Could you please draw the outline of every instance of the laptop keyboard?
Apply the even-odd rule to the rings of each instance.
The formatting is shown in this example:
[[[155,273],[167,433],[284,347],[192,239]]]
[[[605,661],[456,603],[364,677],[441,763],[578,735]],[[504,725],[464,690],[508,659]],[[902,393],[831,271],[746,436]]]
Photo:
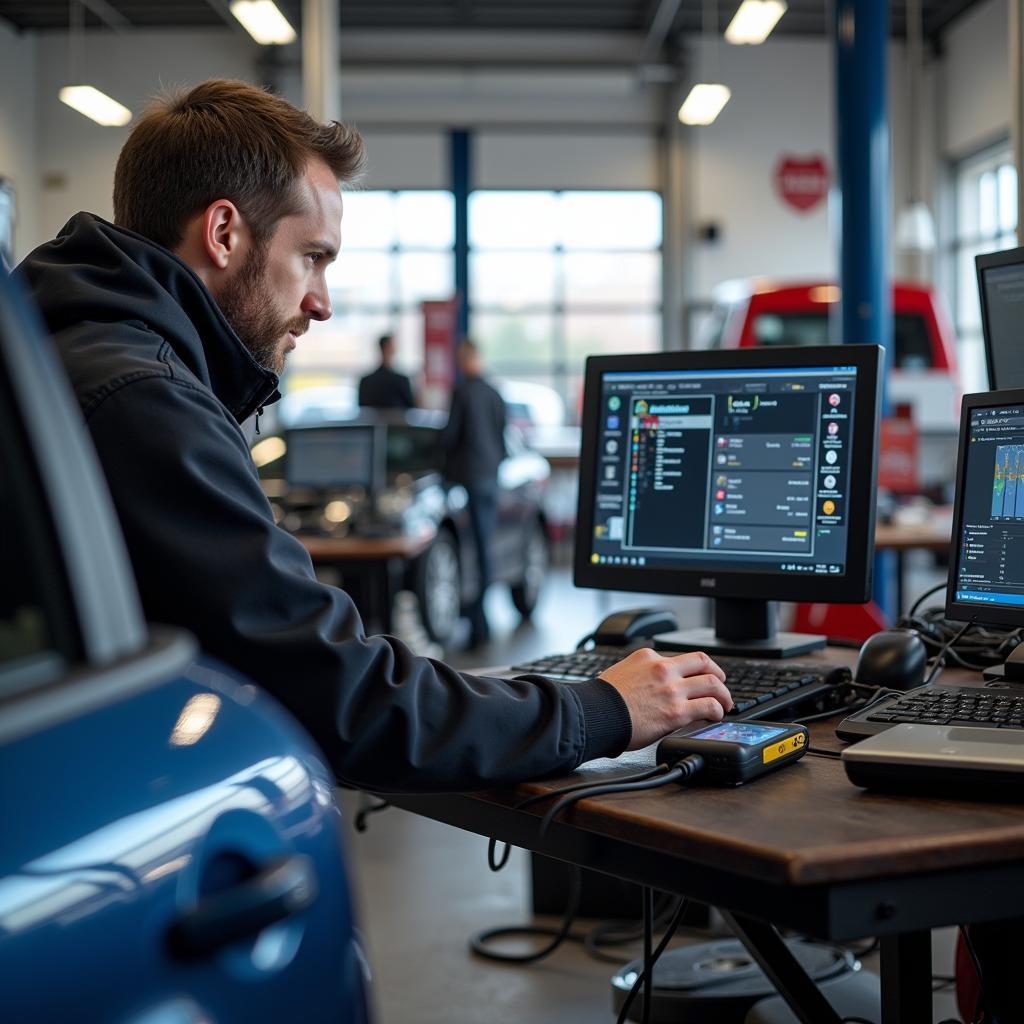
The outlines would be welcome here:
[[[911,723],[1017,729],[1024,728],[1024,693],[949,687],[938,687],[910,694],[864,717],[867,722],[890,724]]]
[[[783,714],[817,694],[849,680],[850,671],[826,665],[784,663],[717,656],[714,661],[726,672],[726,682],[735,703],[731,716],[758,717],[762,711]],[[596,677],[622,659],[628,651],[592,651],[550,656],[513,666],[515,672],[536,674],[565,681],[583,681]]]

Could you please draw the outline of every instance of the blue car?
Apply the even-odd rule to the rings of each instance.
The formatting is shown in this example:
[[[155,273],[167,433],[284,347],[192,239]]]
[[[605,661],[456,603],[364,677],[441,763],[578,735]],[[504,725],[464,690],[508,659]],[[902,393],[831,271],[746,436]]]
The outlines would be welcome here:
[[[306,734],[268,695],[224,666],[201,655],[189,634],[145,623],[114,513],[74,399],[34,316],[9,280],[0,275],[0,987],[3,1021],[171,1024],[236,1021],[364,1022],[369,1019],[364,960],[356,941],[333,778]]]

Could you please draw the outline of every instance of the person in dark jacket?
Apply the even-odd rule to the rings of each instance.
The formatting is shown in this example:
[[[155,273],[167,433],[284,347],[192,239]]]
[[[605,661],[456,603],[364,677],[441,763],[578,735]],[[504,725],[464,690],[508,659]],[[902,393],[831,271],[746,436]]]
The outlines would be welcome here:
[[[415,404],[410,381],[408,377],[392,369],[395,351],[395,340],[392,334],[385,334],[378,341],[381,363],[376,370],[360,379],[358,389],[358,403],[360,407],[403,410],[413,408]]]
[[[663,658],[649,651],[633,653],[597,680],[573,687],[535,676],[506,680],[469,675],[416,655],[393,637],[366,636],[353,603],[343,591],[318,582],[303,545],[276,526],[240,425],[274,399],[286,356],[313,320],[327,320],[332,311],[324,273],[340,247],[341,183],[352,180],[364,160],[359,133],[338,123],[323,125],[278,97],[245,83],[213,80],[153,107],[136,124],[119,156],[114,179],[114,224],[84,212],[74,216],[54,239],[33,251],[16,271],[34,294],[66,368],[110,486],[148,619],[189,628],[207,651],[252,678],[281,701],[310,730],[340,781],[376,790],[465,790],[568,772],[587,759],[639,748],[696,719],[720,719],[731,703],[721,670],[703,654]]]
[[[472,340],[464,338],[455,351],[460,380],[453,392],[447,424],[441,434],[440,442],[445,454],[446,475],[453,481],[462,484],[467,494],[467,507],[477,557],[478,581],[476,596],[470,609],[471,648],[488,642],[490,631],[484,608],[485,593],[493,578],[491,543],[498,521],[498,469],[507,452],[505,444],[506,410],[502,397],[484,378],[480,352]]]

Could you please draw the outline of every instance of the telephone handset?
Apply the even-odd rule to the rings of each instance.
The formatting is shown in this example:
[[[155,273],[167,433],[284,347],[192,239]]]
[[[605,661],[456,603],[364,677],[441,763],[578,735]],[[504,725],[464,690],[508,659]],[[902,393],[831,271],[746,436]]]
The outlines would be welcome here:
[[[651,637],[661,633],[677,630],[679,626],[675,615],[666,609],[650,608],[633,608],[614,612],[605,617],[591,634],[582,641],[579,646],[626,646],[638,640]]]

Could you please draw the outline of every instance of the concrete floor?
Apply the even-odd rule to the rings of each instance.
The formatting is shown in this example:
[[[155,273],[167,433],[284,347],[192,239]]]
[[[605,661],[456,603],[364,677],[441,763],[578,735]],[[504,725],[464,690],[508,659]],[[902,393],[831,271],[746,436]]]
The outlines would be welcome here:
[[[349,855],[374,973],[374,990],[380,1024],[609,1024],[613,1021],[609,980],[616,967],[590,959],[578,943],[568,943],[546,961],[530,966],[506,966],[480,960],[469,953],[468,938],[479,929],[530,921],[529,859],[523,852],[515,849],[505,870],[495,875],[487,869],[485,839],[392,808],[370,818],[366,834],[349,833]],[[500,665],[541,654],[567,651],[611,609],[655,603],[674,607],[683,625],[701,624],[705,613],[702,601],[573,590],[567,570],[554,570],[532,624],[520,624],[504,593],[490,594],[489,613],[494,625],[494,639],[487,649],[451,656],[449,660],[461,666]],[[951,971],[953,931],[935,933],[934,971],[947,974]],[[956,1018],[955,1006],[948,991],[936,993],[934,1021]],[[358,800],[355,794],[342,795],[350,822]],[[638,946],[624,949],[624,962],[641,954]],[[877,956],[866,958],[865,967],[877,967]]]

